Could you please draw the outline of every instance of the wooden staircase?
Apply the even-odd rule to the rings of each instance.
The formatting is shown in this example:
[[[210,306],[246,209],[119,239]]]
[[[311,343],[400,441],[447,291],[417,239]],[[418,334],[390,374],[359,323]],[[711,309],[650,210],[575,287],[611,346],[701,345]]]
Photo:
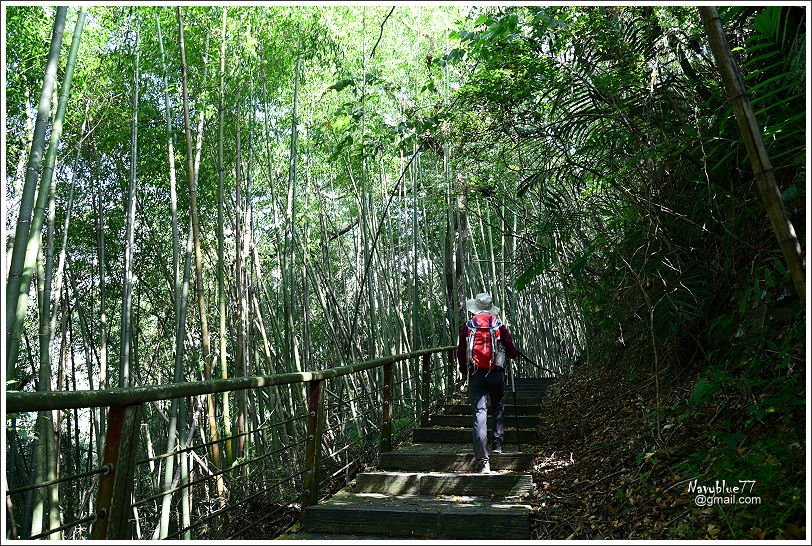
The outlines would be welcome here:
[[[413,443],[380,454],[377,471],[359,473],[353,483],[322,503],[305,509],[301,527],[292,529],[278,538],[284,540],[303,540],[482,539],[524,540],[530,538],[530,506],[521,500],[534,489],[530,470],[534,460],[531,452],[517,450],[516,421],[519,426],[518,437],[523,448],[535,440],[539,403],[552,379],[521,379],[516,382],[516,406],[511,392],[505,394],[506,416],[506,436],[503,454],[490,454],[491,474],[476,473],[472,446],[472,419],[470,406],[461,400],[444,406],[442,413],[430,416],[428,427],[414,429]],[[489,437],[494,419],[488,417]]]

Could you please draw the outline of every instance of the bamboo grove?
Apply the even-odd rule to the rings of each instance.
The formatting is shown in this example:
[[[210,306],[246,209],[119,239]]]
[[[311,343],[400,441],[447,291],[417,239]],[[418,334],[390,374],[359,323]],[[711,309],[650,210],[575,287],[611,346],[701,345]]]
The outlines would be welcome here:
[[[478,205],[476,219],[470,221],[464,204],[458,208],[458,173],[448,115],[460,71],[424,60],[448,52],[449,40],[434,37],[461,16],[460,9],[132,8],[73,10],[13,7],[7,13],[9,39],[35,39],[47,44],[48,24],[55,17],[46,81],[33,133],[28,128],[32,106],[14,92],[32,93],[34,62],[22,54],[9,62],[32,64],[31,72],[19,66],[9,84],[9,136],[19,135],[8,155],[10,195],[8,226],[23,226],[33,183],[14,172],[32,176],[38,168],[23,163],[41,149],[55,86],[61,91],[45,162],[57,176],[41,180],[29,234],[47,256],[34,273],[33,263],[40,254],[29,242],[20,292],[35,278],[40,288],[30,306],[24,301],[8,311],[8,389],[94,389],[318,369],[448,342],[456,329],[468,285],[491,290],[516,304],[516,327],[541,315],[527,313],[520,320],[519,304],[505,272],[508,252],[517,244],[506,236],[518,222],[515,212]],[[300,422],[276,431],[270,441],[248,433],[276,412],[292,420],[305,395],[298,387],[269,392],[266,400],[253,400],[240,393],[207,396],[190,409],[175,401],[146,418],[148,456],[170,453],[199,434],[201,443],[210,443],[211,468],[230,467],[250,454],[287,445]],[[56,479],[93,467],[102,452],[105,412],[39,414],[36,433],[24,416],[12,421],[8,440],[9,488]],[[17,523],[23,537],[56,528],[93,501],[89,493],[55,486],[19,497]],[[177,468],[174,457],[159,459],[151,479],[164,484],[164,491],[211,469]],[[190,513],[188,497],[181,502],[168,495],[155,504],[161,524],[142,536],[168,537],[171,511]],[[237,484],[219,475],[206,494],[223,504],[239,496]],[[57,41],[64,34],[75,44],[63,74]],[[372,389],[373,385],[342,384],[338,402]],[[427,110],[433,118],[437,144],[427,146],[428,123],[415,115]],[[41,344],[38,350],[30,345],[32,327],[39,323]],[[552,349],[554,331],[535,344]],[[475,267],[465,268],[469,243]]]
[[[709,384],[746,378],[748,385],[797,393],[805,321],[795,288],[803,277],[806,178],[804,8],[731,7],[719,10],[771,162],[775,210],[797,236],[783,255],[754,184],[754,170],[723,86],[699,10],[686,6],[527,7],[401,6],[232,6],[5,6],[5,388],[18,391],[98,390],[318,370],[455,342],[466,299],[483,290],[495,294],[521,350],[556,374],[587,362],[602,362],[665,382],[684,368],[707,370]],[[133,505],[134,538],[224,538],[242,524],[225,510],[235,501],[260,512],[271,504],[289,518],[303,453],[290,448],[303,433],[307,393],[300,384],[150,403],[143,419],[139,499]],[[7,415],[5,450],[8,537],[86,538],[88,521],[50,532],[91,514],[106,425],[103,408]],[[334,380],[326,398],[337,420],[328,436],[330,479],[342,483],[377,450],[376,416],[363,414],[384,380],[378,370]],[[401,407],[394,420],[406,427],[418,417],[416,362],[397,362]],[[439,361],[431,383],[452,388]],[[263,475],[290,479],[256,481],[255,458],[262,457]],[[520,375],[539,373],[520,361]]]

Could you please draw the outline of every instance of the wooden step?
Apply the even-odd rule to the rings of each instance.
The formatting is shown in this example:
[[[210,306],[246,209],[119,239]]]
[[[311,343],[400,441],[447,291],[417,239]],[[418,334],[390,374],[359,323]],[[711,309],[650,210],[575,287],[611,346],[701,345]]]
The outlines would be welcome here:
[[[524,378],[519,377],[515,378],[515,384],[519,387],[520,386],[525,387],[548,387],[555,383],[556,380],[551,378]]]
[[[431,471],[444,472],[452,471],[463,472],[472,472],[476,470],[476,463],[470,443],[465,446],[458,444],[429,443],[403,446],[393,451],[380,453],[378,468],[385,470]],[[521,471],[531,469],[533,464],[533,453],[517,452],[514,445],[507,445],[502,454],[489,454],[491,470],[510,470]]]
[[[538,407],[543,399],[543,396],[529,396],[518,396],[515,402],[515,405],[536,406],[534,413],[538,412]],[[514,402],[512,396],[503,398],[503,404],[506,406],[510,406],[514,405]]]
[[[546,389],[540,390],[533,389],[531,390],[517,390],[516,395],[516,404],[535,404],[540,402],[546,395]],[[503,403],[506,405],[514,405],[514,400],[513,393],[507,389],[503,396]],[[454,403],[459,403],[468,404],[468,397],[467,393],[463,396],[459,396],[454,399]]]
[[[334,541],[348,541],[352,542],[369,540],[372,541],[381,541],[392,540],[392,537],[385,536],[365,535],[336,534],[326,533],[310,533],[302,531],[296,532],[292,532],[288,531],[275,539],[284,541],[291,540],[305,540],[323,544]]]
[[[349,493],[342,491],[318,505],[304,509],[303,528],[307,533],[319,533],[387,536],[423,539],[506,539],[525,540],[530,538],[530,506],[497,500],[487,500],[480,497],[461,497],[439,498],[416,496],[405,496],[401,497],[370,493]]]
[[[426,495],[430,496],[449,495],[499,497],[512,497],[526,495],[533,491],[532,475],[524,473],[495,472],[488,474],[434,472],[430,473],[412,472],[382,471],[384,472],[366,472],[356,475],[355,492],[376,493],[395,495]]]
[[[470,412],[466,415],[430,415],[429,426],[460,427],[464,427],[473,426],[473,418]],[[506,416],[505,421],[506,427],[511,427],[515,428],[518,420],[518,428],[533,428],[537,426],[539,422],[539,416]],[[488,415],[488,427],[492,428],[494,419],[492,415]]]
[[[534,416],[538,415],[540,410],[538,404],[520,404],[517,406],[505,403],[505,416],[511,416],[517,414]],[[459,415],[472,415],[472,408],[470,404],[464,403],[452,403],[443,406],[444,414]],[[491,414],[491,410],[489,408],[489,414]]]
[[[413,432],[413,442],[421,442],[468,443],[472,442],[472,427],[464,428],[438,427],[428,427],[424,428],[416,428]],[[533,443],[536,439],[536,431],[533,429],[519,429],[520,434],[519,439],[521,443]],[[506,428],[504,440],[504,444],[515,444],[517,440],[516,429]],[[492,437],[492,430],[488,430],[488,435],[489,443]]]
[[[544,395],[549,391],[549,387],[526,386],[516,385],[516,394],[518,398],[524,395],[531,395],[540,397]],[[505,396],[512,399],[513,393],[508,386],[505,390]]]
[[[528,387],[516,386],[516,396],[520,399],[524,396],[530,396],[538,398],[542,397],[547,393],[549,389],[545,387]],[[512,401],[513,393],[508,386],[505,390],[504,396],[506,400]]]
[[[321,543],[338,540],[347,541],[376,540],[390,540],[392,537],[369,535],[359,535],[324,533],[309,533],[304,530],[301,523],[297,522],[274,540],[310,540],[317,541]]]

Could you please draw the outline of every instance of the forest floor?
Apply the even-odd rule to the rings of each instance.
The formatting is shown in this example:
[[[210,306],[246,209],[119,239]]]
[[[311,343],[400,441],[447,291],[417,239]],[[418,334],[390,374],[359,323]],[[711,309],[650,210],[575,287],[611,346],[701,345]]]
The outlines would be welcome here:
[[[657,438],[656,385],[652,373],[629,373],[620,369],[582,366],[553,384],[541,403],[537,444],[521,448],[535,451],[533,474],[535,492],[528,502],[533,507],[532,538],[546,540],[595,539],[777,539],[796,540],[805,538],[805,407],[802,397],[793,409],[786,399],[804,392],[804,374],[796,374],[774,384],[773,392],[748,392],[745,396],[732,388],[720,393],[712,400],[694,404],[698,386],[704,376],[700,370],[663,370],[663,375],[675,378],[660,387],[660,434]],[[247,510],[248,520],[233,522],[235,530],[247,524],[257,514],[274,515],[253,526],[252,538],[272,539],[299,518],[299,509],[264,505]],[[724,479],[728,487],[739,486],[739,480],[754,480],[741,495],[759,499],[758,505],[698,505],[699,487],[713,487]],[[789,410],[771,412],[770,400],[782,400]],[[758,400],[766,414],[752,418],[752,400]],[[339,479],[328,488],[333,493],[345,484]],[[726,493],[710,494],[719,498],[730,497]]]
[[[774,461],[777,473],[795,486],[790,499],[780,498],[758,481],[743,492],[760,498],[760,506],[697,506],[697,488],[691,489],[690,484],[715,487],[717,479],[738,486],[738,481],[760,477],[719,471],[721,461],[748,456],[748,450],[740,445],[725,451],[716,430],[721,422],[742,426],[744,410],[740,400],[731,397],[720,403],[691,408],[690,399],[699,373],[684,373],[665,389],[661,384],[661,408],[660,423],[661,437],[656,439],[655,386],[651,372],[635,379],[618,370],[582,368],[557,382],[542,402],[539,437],[533,474],[535,481],[533,539],[655,539],[698,538],[801,539],[806,536],[804,501],[804,475],[803,422],[794,417],[797,426],[792,435],[792,453],[800,453],[799,459]],[[748,430],[750,444],[775,445],[779,433],[766,426]],[[778,512],[784,514],[777,526],[768,524]]]

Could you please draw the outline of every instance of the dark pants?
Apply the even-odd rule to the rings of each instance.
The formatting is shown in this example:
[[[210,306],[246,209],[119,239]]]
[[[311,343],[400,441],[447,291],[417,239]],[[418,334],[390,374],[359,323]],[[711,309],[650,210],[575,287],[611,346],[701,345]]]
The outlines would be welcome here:
[[[469,373],[469,398],[473,411],[473,442],[474,456],[479,463],[489,462],[487,446],[487,411],[489,398],[495,423],[493,437],[494,443],[502,444],[505,428],[504,418],[505,410],[503,403],[505,373],[503,367],[491,370],[470,368]]]

